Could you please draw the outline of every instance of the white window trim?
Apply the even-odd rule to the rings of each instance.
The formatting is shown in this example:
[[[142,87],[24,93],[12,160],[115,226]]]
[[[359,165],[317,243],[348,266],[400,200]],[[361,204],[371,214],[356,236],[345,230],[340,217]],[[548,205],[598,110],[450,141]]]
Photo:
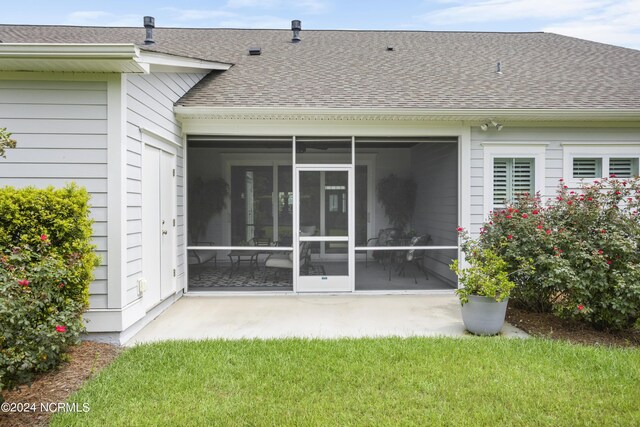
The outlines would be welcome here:
[[[578,187],[581,182],[591,181],[593,179],[600,179],[604,177],[609,177],[609,159],[614,158],[636,158],[640,163],[640,143],[617,145],[613,145],[602,142],[601,145],[596,146],[591,143],[563,143],[563,178],[569,187]],[[573,158],[595,158],[602,159],[601,177],[593,178],[573,178]]]
[[[494,208],[493,201],[493,167],[495,158],[534,158],[534,193],[539,192],[544,196],[545,174],[545,163],[547,143],[535,144],[529,144],[507,145],[503,143],[498,144],[484,143],[484,161],[483,165],[484,177],[484,212],[485,216]]]

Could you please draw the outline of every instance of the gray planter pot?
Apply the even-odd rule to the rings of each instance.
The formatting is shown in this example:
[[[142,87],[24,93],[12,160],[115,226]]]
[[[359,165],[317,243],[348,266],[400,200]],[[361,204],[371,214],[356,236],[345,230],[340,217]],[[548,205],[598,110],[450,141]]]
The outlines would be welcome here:
[[[490,298],[482,296],[470,295],[469,302],[465,304],[461,307],[463,320],[466,329],[470,332],[476,335],[497,335],[501,330],[505,320],[508,298],[500,303]]]

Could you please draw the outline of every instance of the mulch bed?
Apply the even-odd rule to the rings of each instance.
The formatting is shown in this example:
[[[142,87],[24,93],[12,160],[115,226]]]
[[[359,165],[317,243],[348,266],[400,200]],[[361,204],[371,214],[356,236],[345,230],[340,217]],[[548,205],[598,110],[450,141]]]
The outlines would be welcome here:
[[[612,332],[597,330],[589,326],[575,321],[559,318],[550,313],[535,313],[509,306],[507,312],[507,321],[513,325],[523,330],[533,336],[557,340],[563,340],[578,344],[611,346],[630,347],[640,347],[640,330],[633,330],[617,332]]]
[[[39,407],[40,403],[54,403],[63,402],[88,379],[115,359],[122,350],[120,346],[86,341],[69,350],[70,359],[57,370],[40,376],[32,384],[10,392],[4,392],[5,402],[26,403],[35,403],[38,409],[33,413],[8,413],[0,412],[0,426],[47,426],[52,412],[40,412]],[[596,330],[588,326],[572,321],[558,318],[548,313],[533,313],[509,306],[507,314],[507,321],[533,336],[557,340],[563,340],[579,344],[630,347],[640,347],[640,331],[629,331],[612,333]]]
[[[113,361],[121,351],[121,347],[109,344],[85,341],[69,350],[69,362],[63,363],[57,370],[41,375],[30,385],[21,386],[18,390],[7,392],[2,392],[6,402],[11,403],[35,403],[36,408],[35,412],[8,413],[0,411],[0,426],[47,426],[53,413],[40,411],[40,403],[62,403],[90,377]]]

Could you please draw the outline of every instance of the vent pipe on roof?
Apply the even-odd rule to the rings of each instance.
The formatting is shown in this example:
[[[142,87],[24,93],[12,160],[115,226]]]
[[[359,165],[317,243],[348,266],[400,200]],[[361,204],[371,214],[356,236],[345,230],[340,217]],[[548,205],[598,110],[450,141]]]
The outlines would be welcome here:
[[[496,73],[499,74],[503,74],[502,69],[501,61],[498,61],[496,65]]]
[[[145,16],[143,20],[145,29],[146,29],[146,38],[144,42],[146,46],[147,45],[155,44],[155,42],[153,38],[153,28],[155,28],[155,18],[150,16]]]
[[[297,43],[301,41],[299,34],[301,30],[301,21],[299,20],[292,20],[291,26],[291,30],[293,31],[292,43]]]

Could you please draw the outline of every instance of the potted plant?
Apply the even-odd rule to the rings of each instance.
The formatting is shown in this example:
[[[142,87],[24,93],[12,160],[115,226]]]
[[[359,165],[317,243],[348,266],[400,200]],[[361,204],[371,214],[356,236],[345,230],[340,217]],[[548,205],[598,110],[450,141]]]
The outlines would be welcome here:
[[[216,178],[206,182],[199,177],[189,184],[189,205],[188,209],[189,221],[189,231],[191,242],[195,244],[203,238],[206,234],[207,228],[212,217],[220,213],[226,206],[226,200],[229,195],[229,184],[222,178]]]
[[[390,174],[378,182],[377,187],[377,193],[379,202],[383,205],[386,214],[392,226],[404,232],[406,225],[410,222],[415,208],[416,200],[417,185],[414,179],[410,177],[406,178],[399,177],[394,174]]]
[[[490,249],[481,249],[473,241],[466,241],[463,247],[469,266],[462,269],[457,259],[449,266],[456,274],[462,287],[455,291],[460,298],[463,321],[467,330],[475,335],[495,335],[499,333],[504,323],[509,296],[515,285],[509,278],[507,262]]]

